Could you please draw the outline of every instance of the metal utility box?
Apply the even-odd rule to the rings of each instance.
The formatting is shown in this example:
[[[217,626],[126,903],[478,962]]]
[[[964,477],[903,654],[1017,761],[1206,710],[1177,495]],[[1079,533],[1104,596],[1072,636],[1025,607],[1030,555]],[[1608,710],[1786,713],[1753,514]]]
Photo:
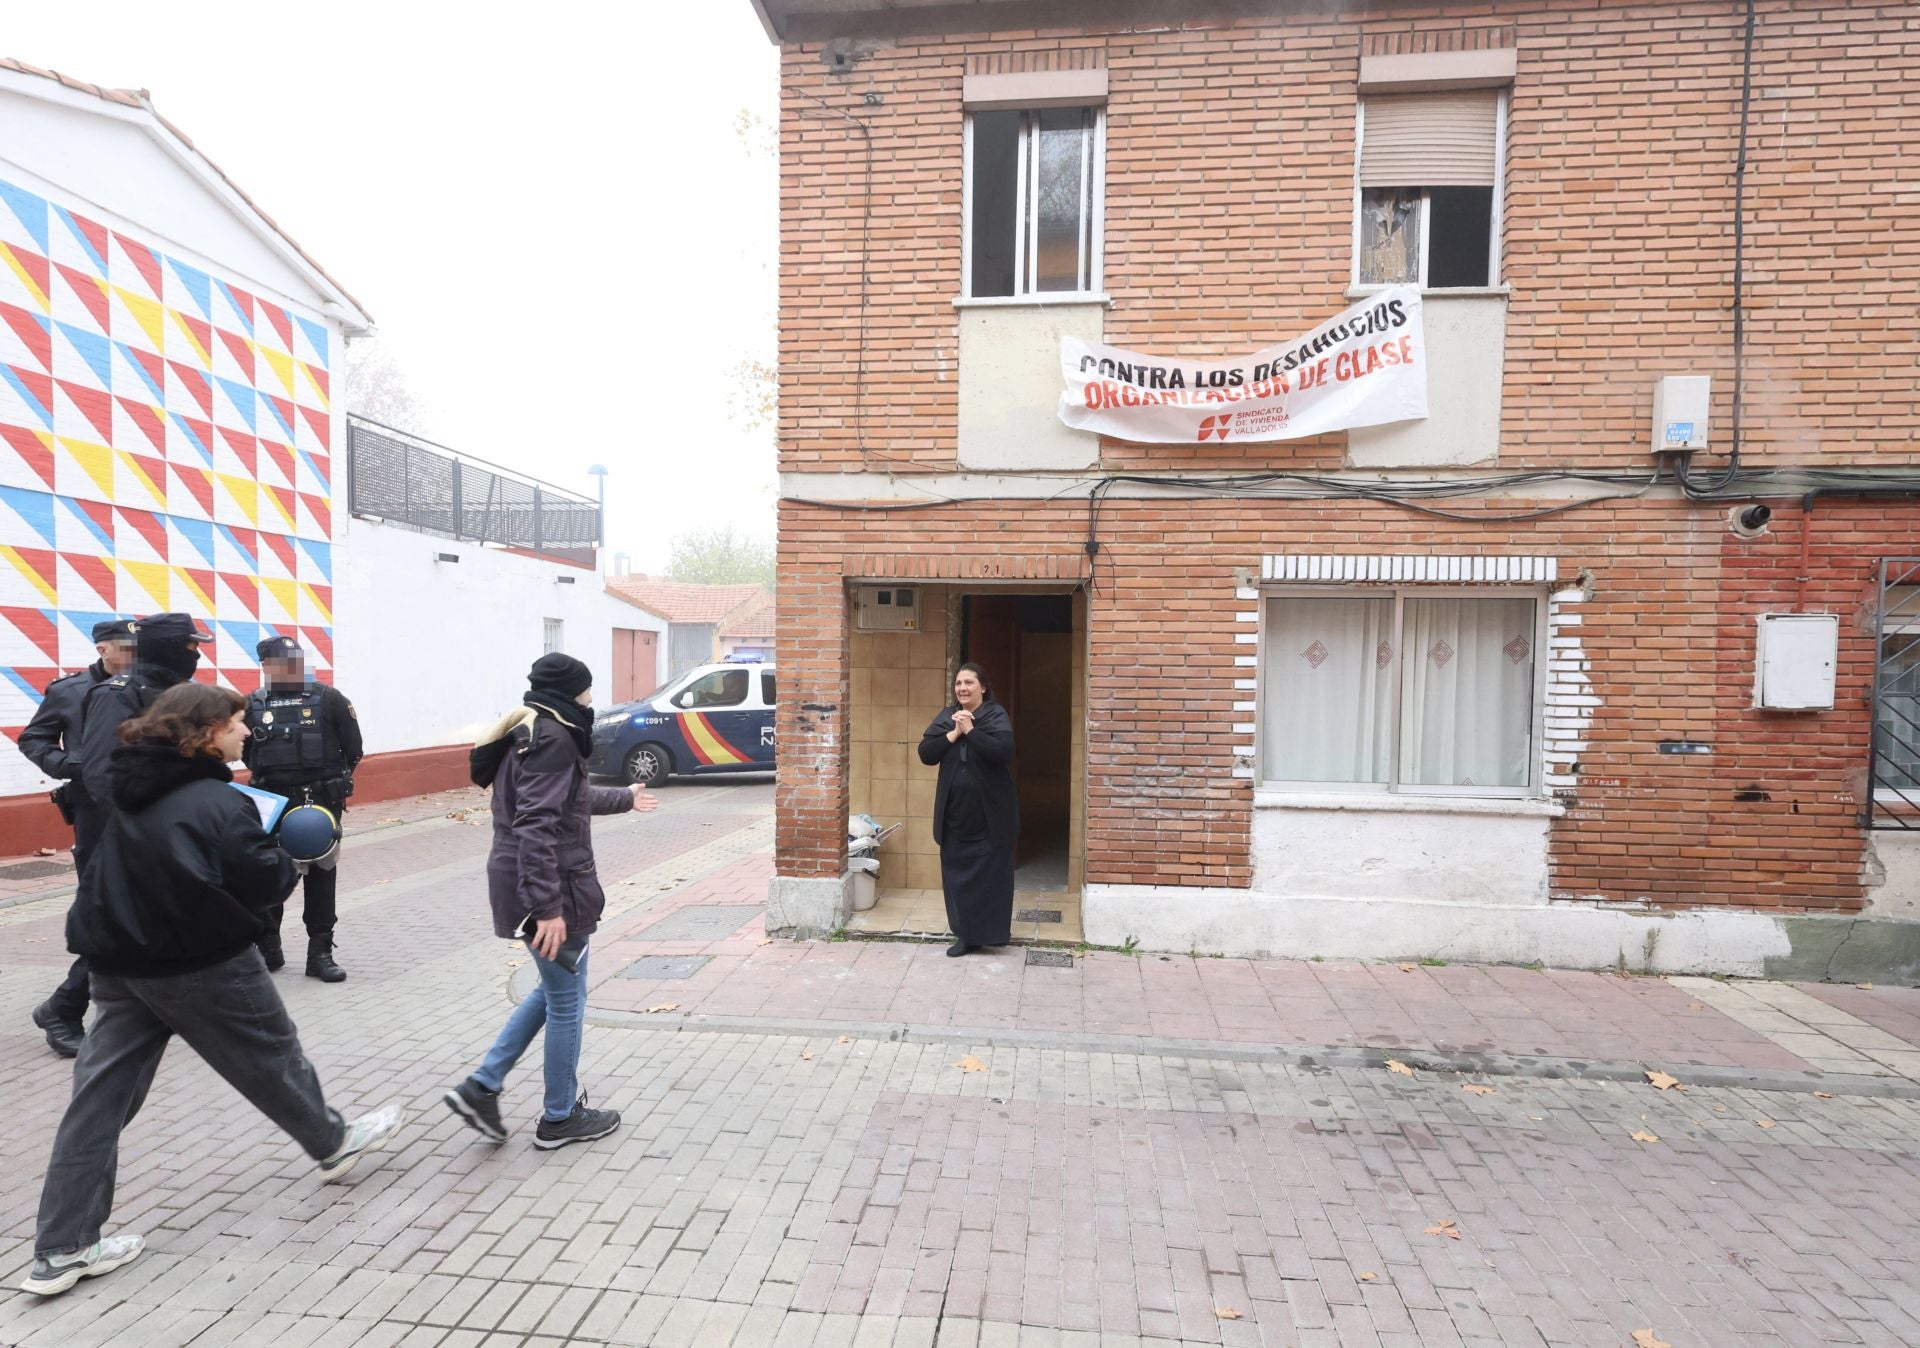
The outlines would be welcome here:
[[[856,631],[919,631],[917,591],[910,587],[861,585],[857,590]]]
[[[1837,614],[1761,614],[1758,619],[1754,706],[1764,709],[1789,711],[1824,710],[1834,707],[1839,621]]]
[[[1674,451],[1705,451],[1708,447],[1710,376],[1667,376],[1659,379],[1655,384],[1651,450],[1655,453]]]

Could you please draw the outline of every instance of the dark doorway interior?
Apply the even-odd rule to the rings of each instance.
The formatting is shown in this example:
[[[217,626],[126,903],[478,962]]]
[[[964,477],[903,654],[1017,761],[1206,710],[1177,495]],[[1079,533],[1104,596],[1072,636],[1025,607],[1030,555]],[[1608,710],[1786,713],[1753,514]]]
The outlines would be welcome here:
[[[1072,817],[1072,726],[1073,616],[1071,595],[975,595],[963,597],[961,658],[978,663],[986,670],[996,698],[1004,705],[1014,726],[1016,747],[1014,773],[1021,804],[1021,839],[1016,859],[1022,888],[1051,889],[1067,887]]]

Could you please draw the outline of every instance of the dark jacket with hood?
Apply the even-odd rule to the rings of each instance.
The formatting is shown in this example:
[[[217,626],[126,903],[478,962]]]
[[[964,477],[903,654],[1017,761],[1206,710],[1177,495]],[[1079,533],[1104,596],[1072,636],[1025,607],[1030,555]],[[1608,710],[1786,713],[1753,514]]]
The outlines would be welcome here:
[[[964,773],[972,777],[984,808],[990,842],[997,849],[1011,849],[1017,841],[1019,829],[1018,793],[1010,770],[1014,751],[1013,726],[1004,708],[989,696],[975,713],[973,731],[950,743],[945,737],[953,728],[958,705],[949,706],[925,729],[918,751],[922,764],[939,764],[932,828],[936,843],[944,844],[948,801],[956,780]]]
[[[67,780],[77,777],[79,770],[80,717],[82,705],[89,690],[109,677],[103,662],[97,661],[85,669],[55,680],[47,686],[42,703],[19,734],[17,742],[21,753],[50,779]]]
[[[253,803],[229,786],[233,776],[225,763],[203,756],[185,757],[172,745],[121,745],[112,754],[113,815],[83,876],[67,922],[67,945],[96,972],[126,977],[169,977],[209,967],[244,952],[267,928],[261,912],[285,900],[297,880],[293,861],[265,834]]]
[[[118,734],[121,724],[144,714],[164,691],[191,677],[191,663],[184,674],[176,665],[157,663],[143,657],[129,673],[105,679],[87,689],[81,717],[78,774],[91,801],[101,803],[112,800],[111,776],[119,743]]]
[[[568,726],[551,710],[525,705],[507,714],[478,742],[473,753],[472,776],[477,785],[492,786],[493,843],[488,865],[489,896],[497,936],[511,939],[530,912],[537,920],[565,917],[569,937],[594,932],[604,909],[605,896],[597,876],[591,838],[591,816],[631,811],[634,798],[627,789],[594,786],[588,781],[585,758]]]

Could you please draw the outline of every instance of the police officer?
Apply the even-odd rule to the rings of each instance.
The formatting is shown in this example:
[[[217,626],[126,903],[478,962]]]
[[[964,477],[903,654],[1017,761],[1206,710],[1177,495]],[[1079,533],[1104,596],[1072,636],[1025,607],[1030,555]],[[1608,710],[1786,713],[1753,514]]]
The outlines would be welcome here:
[[[78,779],[81,707],[89,688],[130,669],[134,661],[134,639],[127,619],[96,622],[91,633],[99,657],[90,667],[50,682],[40,705],[17,739],[20,750],[43,774],[60,782],[51,797],[69,826],[75,824],[84,787]],[[62,1057],[75,1057],[83,1034],[83,1017],[89,1002],[87,965],[83,959],[76,959],[66,979],[32,1014],[34,1024],[43,1030],[50,1048]],[[76,874],[85,866],[93,838],[76,835],[73,851]]]
[[[301,803],[309,800],[341,816],[353,789],[352,774],[363,754],[362,739],[352,703],[332,686],[306,679],[303,650],[293,639],[278,635],[261,641],[256,648],[266,676],[266,685],[249,696],[247,710],[248,738],[243,753],[255,786]],[[347,978],[333,957],[336,906],[337,870],[314,866],[304,878],[304,924],[308,933],[307,975],[333,984]],[[286,963],[278,931],[284,905],[269,912],[270,931],[258,944],[270,970],[278,970]]]
[[[78,758],[74,775],[81,788],[74,796],[77,863],[86,866],[89,852],[104,832],[112,813],[111,758],[121,724],[144,713],[166,689],[191,679],[199,661],[199,645],[212,640],[212,634],[185,613],[164,613],[134,620],[127,625],[135,641],[132,669],[94,683],[85,692],[78,719]],[[65,1026],[73,1031],[71,1045],[77,1052],[82,1017],[90,1000],[83,960],[76,960],[60,995],[66,995],[62,1009],[73,1012]],[[50,1029],[47,1037],[56,1052],[63,1052]]]

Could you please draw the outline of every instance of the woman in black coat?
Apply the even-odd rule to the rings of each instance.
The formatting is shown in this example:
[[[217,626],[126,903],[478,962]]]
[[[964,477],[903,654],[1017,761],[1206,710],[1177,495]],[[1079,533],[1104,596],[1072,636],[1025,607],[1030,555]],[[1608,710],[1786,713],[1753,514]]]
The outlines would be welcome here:
[[[1019,824],[1018,798],[1010,770],[1015,746],[1012,727],[1004,708],[994,700],[984,670],[970,662],[956,672],[953,704],[937,716],[924,733],[918,751],[922,763],[939,765],[933,820],[934,837],[940,848],[943,887],[950,930],[956,938],[947,953],[954,958],[980,948],[1009,944],[1014,892],[1014,856]]]

